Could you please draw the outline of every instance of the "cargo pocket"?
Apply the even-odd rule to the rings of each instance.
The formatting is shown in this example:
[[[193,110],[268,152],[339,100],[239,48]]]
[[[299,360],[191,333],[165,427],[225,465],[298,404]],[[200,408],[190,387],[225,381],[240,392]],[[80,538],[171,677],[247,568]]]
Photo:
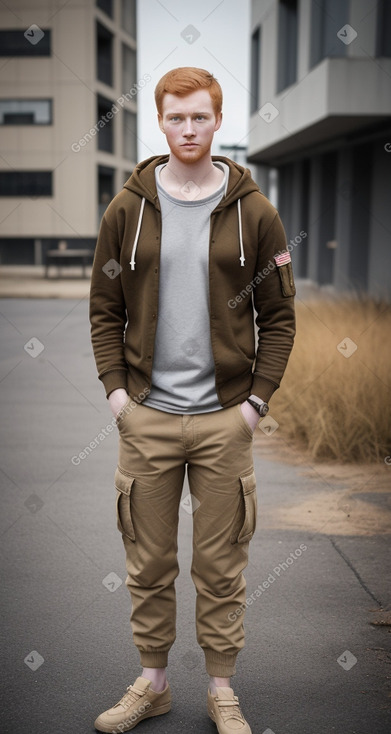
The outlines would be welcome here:
[[[122,469],[117,467],[115,474],[115,487],[117,491],[116,505],[117,513],[117,524],[118,530],[130,540],[135,542],[135,535],[131,512],[131,494],[132,486],[134,482],[134,478],[124,473]]]
[[[257,516],[257,506],[256,483],[255,473],[253,471],[251,474],[239,477],[241,493],[239,507],[234,519],[230,540],[231,544],[238,543],[246,543],[251,539],[255,531]]]
[[[281,284],[281,288],[283,296],[287,297],[296,295],[296,290],[294,282],[292,265],[291,261],[279,266],[277,264],[277,269],[280,279]]]

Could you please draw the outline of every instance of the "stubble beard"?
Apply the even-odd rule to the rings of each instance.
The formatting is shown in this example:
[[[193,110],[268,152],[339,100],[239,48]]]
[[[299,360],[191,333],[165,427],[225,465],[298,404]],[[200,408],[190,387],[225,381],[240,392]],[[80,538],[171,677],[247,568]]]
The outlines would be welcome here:
[[[177,159],[183,163],[191,164],[192,163],[198,163],[199,161],[210,153],[210,147],[208,150],[205,146],[197,145],[198,146],[191,149],[184,148],[178,145],[172,152]]]

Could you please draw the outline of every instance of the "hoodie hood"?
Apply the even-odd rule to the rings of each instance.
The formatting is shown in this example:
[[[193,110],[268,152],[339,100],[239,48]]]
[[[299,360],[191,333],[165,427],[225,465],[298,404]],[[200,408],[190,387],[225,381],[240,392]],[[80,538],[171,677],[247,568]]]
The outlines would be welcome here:
[[[139,163],[123,187],[141,196],[141,201],[136,233],[133,245],[130,266],[133,271],[136,267],[136,253],[142,224],[145,202],[147,200],[160,211],[160,207],[155,178],[155,170],[158,165],[169,162],[169,154],[161,156],[154,156]],[[229,167],[229,175],[226,195],[222,198],[215,210],[217,212],[236,202],[238,223],[238,239],[239,261],[241,266],[245,266],[245,257],[243,241],[241,206],[241,198],[253,192],[260,192],[259,188],[252,178],[249,170],[245,168],[228,158],[221,156],[212,156],[212,162],[222,161]]]
[[[158,165],[169,162],[169,154],[158,156],[153,156],[139,163],[135,168],[132,174],[123,187],[139,195],[154,204],[160,210],[155,180],[155,170]],[[255,191],[261,191],[252,178],[249,170],[238,164],[230,159],[223,156],[212,156],[212,162],[221,161],[229,167],[229,178],[227,192],[216,209],[216,212],[248,194]]]

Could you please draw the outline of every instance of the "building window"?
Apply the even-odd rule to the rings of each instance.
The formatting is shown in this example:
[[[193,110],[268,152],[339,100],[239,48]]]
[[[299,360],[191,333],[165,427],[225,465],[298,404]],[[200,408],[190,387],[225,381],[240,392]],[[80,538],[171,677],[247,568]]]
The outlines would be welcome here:
[[[113,16],[113,4],[112,0],[97,0],[96,3],[97,7],[101,10],[107,15],[112,18]]]
[[[260,106],[260,83],[261,71],[260,67],[261,63],[261,29],[259,26],[253,33],[251,39],[251,62],[250,101],[250,114],[256,112]]]
[[[98,150],[105,151],[110,153],[114,153],[113,132],[113,121],[115,112],[112,111],[113,103],[109,100],[99,95],[97,101],[97,115],[100,122],[101,120],[101,126],[99,126],[98,137]]]
[[[124,157],[132,161],[137,161],[137,115],[124,109],[123,120],[123,157]]]
[[[0,196],[6,197],[41,196],[53,196],[52,171],[29,171],[0,171]]]
[[[98,227],[105,211],[108,205],[114,196],[114,183],[115,169],[103,166],[98,166]]]
[[[136,53],[134,50],[123,44],[122,49],[122,88],[125,92],[129,92],[136,83],[137,81],[137,76]]]
[[[389,0],[380,0],[377,21],[377,56],[391,57],[391,5]]]
[[[51,31],[47,29],[41,29],[43,35],[37,42],[38,35],[38,31],[30,31],[27,38],[24,34],[28,32],[20,29],[18,30],[0,30],[0,56],[4,57],[37,56],[50,56],[51,52]]]
[[[122,27],[132,38],[136,39],[137,34],[136,15],[136,0],[122,0],[121,15],[121,21]]]
[[[297,81],[297,60],[298,38],[298,4],[297,0],[280,0],[278,11],[278,69],[277,92],[281,92],[284,89]]]
[[[346,24],[349,23],[350,0],[312,0],[311,9],[311,67],[315,65],[326,57],[340,57],[345,56],[347,47],[337,36],[338,31]]]
[[[16,99],[0,99],[0,125],[48,125],[52,124],[52,104],[51,100],[44,100],[32,99],[28,100]]]
[[[104,26],[101,23],[97,22],[97,76],[98,80],[103,82],[109,86],[113,86],[113,34]]]

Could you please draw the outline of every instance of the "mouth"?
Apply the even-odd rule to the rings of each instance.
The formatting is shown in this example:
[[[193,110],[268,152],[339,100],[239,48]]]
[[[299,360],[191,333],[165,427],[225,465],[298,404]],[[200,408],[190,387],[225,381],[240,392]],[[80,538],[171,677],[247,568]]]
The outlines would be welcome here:
[[[199,144],[193,143],[185,143],[184,145],[183,143],[181,147],[195,147]]]

